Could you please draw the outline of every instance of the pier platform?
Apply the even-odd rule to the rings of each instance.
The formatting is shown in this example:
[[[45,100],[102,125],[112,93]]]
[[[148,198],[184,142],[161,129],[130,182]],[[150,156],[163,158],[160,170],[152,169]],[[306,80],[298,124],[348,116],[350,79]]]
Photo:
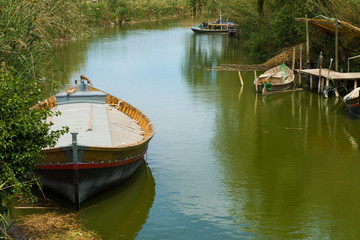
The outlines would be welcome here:
[[[295,69],[295,72],[299,73],[299,78],[301,75],[305,75],[310,76],[310,87],[312,90],[313,77],[315,76],[318,80],[321,73],[321,81],[318,81],[318,87],[319,91],[325,87],[329,86],[329,80],[338,81],[354,81],[354,89],[357,88],[357,81],[360,80],[360,72],[356,72],[344,73],[338,72],[324,68],[322,68],[320,74],[320,69]],[[326,80],[326,82],[323,81]]]

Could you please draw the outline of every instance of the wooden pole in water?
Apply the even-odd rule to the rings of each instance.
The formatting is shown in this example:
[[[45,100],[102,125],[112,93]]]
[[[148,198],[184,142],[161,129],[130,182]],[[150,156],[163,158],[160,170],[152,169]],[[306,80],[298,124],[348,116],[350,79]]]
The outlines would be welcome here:
[[[300,56],[299,54],[300,62],[300,67],[299,65],[301,71],[302,69],[302,43],[300,46],[300,54],[299,52]],[[298,75],[300,88],[301,86],[302,88],[302,76],[299,71]]]
[[[329,78],[332,64],[333,60],[331,57],[330,62],[330,64],[328,72],[328,75],[326,79],[326,88],[329,84]]]
[[[339,20],[335,19],[335,71],[338,71],[338,21]]]
[[[320,52],[319,61],[319,72],[318,87],[318,93],[320,93],[322,85],[321,87],[321,84],[322,79],[321,74],[322,62],[323,60],[322,51]]]
[[[256,92],[258,92],[258,82],[257,77],[256,70],[254,70],[255,84]]]
[[[302,68],[302,43],[300,46],[300,71]]]
[[[314,89],[313,88],[313,75],[310,75],[310,90]]]
[[[310,62],[309,58],[310,52],[309,47],[310,49],[309,42],[309,35],[308,20],[307,15],[305,15],[306,27],[306,56],[307,54],[306,58],[307,56],[306,64],[306,68],[309,69],[310,67]]]
[[[293,52],[292,65],[292,71],[294,71],[295,63],[295,56],[296,52],[295,51],[295,47],[293,47]]]
[[[241,74],[241,73],[239,70],[238,73],[240,81],[241,86],[245,85],[243,84],[243,80]]]

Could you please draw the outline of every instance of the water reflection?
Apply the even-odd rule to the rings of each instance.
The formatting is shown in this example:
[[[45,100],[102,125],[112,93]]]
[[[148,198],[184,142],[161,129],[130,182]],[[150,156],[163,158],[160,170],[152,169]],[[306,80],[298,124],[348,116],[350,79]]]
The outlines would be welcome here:
[[[259,96],[249,89],[245,88],[238,105],[233,106],[227,99],[228,91],[224,91],[221,100],[228,103],[223,103],[216,120],[215,153],[218,157],[218,163],[224,172],[222,181],[227,190],[228,197],[233,203],[229,213],[244,231],[257,234],[260,239],[274,238],[279,239],[325,238],[348,239],[360,232],[353,229],[356,220],[352,212],[360,212],[360,208],[355,199],[360,198],[360,193],[356,186],[360,179],[357,173],[360,169],[358,147],[359,136],[354,136],[354,130],[346,130],[353,124],[346,116],[344,107],[341,102],[335,99],[326,100],[321,96],[307,92],[297,92],[267,96]],[[251,111],[250,103],[254,103],[255,111]],[[254,101],[247,101],[253,97]]]
[[[226,35],[208,34],[191,34],[190,39],[186,39],[184,48],[186,49],[184,58],[182,61],[182,72],[189,84],[193,84],[196,86],[208,85],[206,84],[218,80],[217,75],[215,71],[204,71],[204,69],[210,69],[221,64],[232,64],[236,63],[239,64],[243,63],[250,64],[255,61],[246,56],[241,49],[241,46],[236,38],[232,38]]]
[[[96,231],[105,239],[134,239],[144,223],[145,223],[154,200],[155,192],[155,182],[150,169],[144,161],[133,176],[127,181],[111,190],[103,192],[103,193],[91,198],[82,204],[82,208],[79,213],[79,217],[84,220],[85,226]]]

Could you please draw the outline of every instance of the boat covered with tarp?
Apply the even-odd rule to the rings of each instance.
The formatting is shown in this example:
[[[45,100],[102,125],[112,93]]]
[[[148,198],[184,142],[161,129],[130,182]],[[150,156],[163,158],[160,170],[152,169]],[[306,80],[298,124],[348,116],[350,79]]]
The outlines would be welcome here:
[[[263,94],[267,92],[268,91],[282,91],[290,89],[295,86],[295,82],[294,81],[295,77],[293,71],[283,63],[283,64],[280,65],[270,69],[266,71],[265,72],[255,79],[254,83],[257,91],[263,93]]]
[[[69,127],[69,132],[60,137],[54,147],[42,149],[46,156],[38,162],[36,171],[40,176],[41,181],[45,188],[63,195],[75,204],[79,209],[80,203],[91,196],[126,180],[136,171],[143,160],[150,141],[154,134],[154,126],[148,117],[138,109],[121,99],[94,87],[88,78],[81,76],[80,80],[76,82],[75,86],[66,90],[39,103],[34,107],[51,107],[52,115],[46,120],[53,123],[50,130],[60,130],[64,126]]]

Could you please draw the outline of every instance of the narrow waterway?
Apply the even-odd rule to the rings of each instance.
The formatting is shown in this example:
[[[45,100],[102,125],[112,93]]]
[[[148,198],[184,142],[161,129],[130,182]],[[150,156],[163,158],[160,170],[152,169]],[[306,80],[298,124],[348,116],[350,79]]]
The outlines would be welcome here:
[[[95,87],[124,99],[144,112],[156,125],[157,131],[149,146],[146,161],[131,179],[123,184],[86,201],[79,213],[79,217],[89,229],[98,231],[104,239],[301,239],[357,239],[360,235],[360,158],[359,154],[360,122],[348,116],[341,99],[326,99],[315,93],[304,91],[279,94],[263,97],[254,93],[254,73],[243,73],[244,87],[240,86],[237,72],[215,72],[204,68],[226,63],[247,64],[255,63],[242,48],[241,42],[226,35],[195,35],[189,29],[202,21],[190,20],[173,20],[110,28],[97,37],[69,44],[56,51],[54,75],[66,86],[74,85],[73,81],[83,74],[91,79]]]

